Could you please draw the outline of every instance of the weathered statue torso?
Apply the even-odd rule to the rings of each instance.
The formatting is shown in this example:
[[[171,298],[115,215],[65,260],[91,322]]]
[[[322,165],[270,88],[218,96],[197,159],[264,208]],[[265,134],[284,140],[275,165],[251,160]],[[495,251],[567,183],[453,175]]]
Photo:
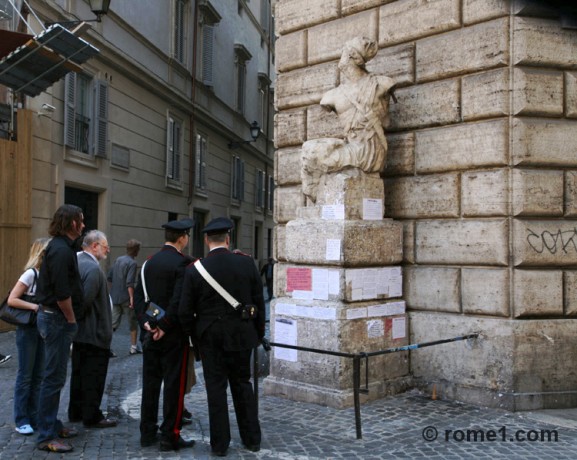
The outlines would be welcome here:
[[[377,48],[376,43],[366,38],[357,38],[346,43],[339,66],[347,81],[326,93],[321,100],[321,106],[336,113],[344,130],[344,139],[334,138],[326,138],[307,141],[303,144],[301,177],[303,186],[303,193],[314,203],[316,199],[318,184],[323,175],[351,168],[357,168],[367,173],[379,173],[384,167],[386,162],[387,144],[383,129],[388,123],[388,101],[390,93],[396,83],[388,77],[369,74],[363,65],[376,54]]]

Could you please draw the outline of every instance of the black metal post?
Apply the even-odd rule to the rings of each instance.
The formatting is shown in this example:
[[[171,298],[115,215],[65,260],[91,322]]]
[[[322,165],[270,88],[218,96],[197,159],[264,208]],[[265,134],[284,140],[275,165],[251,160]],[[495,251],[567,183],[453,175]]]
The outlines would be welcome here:
[[[356,355],[353,359],[353,382],[354,404],[355,415],[356,435],[356,439],[362,439],[361,414],[360,409],[360,359],[361,359],[360,355]]]

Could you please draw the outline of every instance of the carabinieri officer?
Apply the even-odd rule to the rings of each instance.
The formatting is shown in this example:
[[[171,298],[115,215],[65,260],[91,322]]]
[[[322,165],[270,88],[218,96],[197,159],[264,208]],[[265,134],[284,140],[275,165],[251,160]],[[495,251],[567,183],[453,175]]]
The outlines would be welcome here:
[[[223,217],[212,220],[202,231],[205,235],[205,244],[211,249],[206,258],[200,261],[208,273],[233,297],[243,305],[237,309],[233,308],[202,276],[193,263],[186,269],[179,309],[179,317],[185,332],[194,337],[200,349],[209,409],[210,441],[213,455],[225,456],[231,439],[227,403],[227,383],[230,385],[240,436],[245,448],[253,452],[260,451],[261,434],[256,401],[250,379],[250,358],[252,349],[258,346],[264,336],[265,328],[265,309],[261,277],[252,257],[229,251],[230,231],[233,227],[232,220]],[[249,306],[249,310],[242,308]]]
[[[187,339],[178,321],[177,312],[179,293],[174,291],[177,281],[182,278],[185,268],[192,259],[181,253],[189,241],[189,232],[194,223],[190,218],[177,221],[171,221],[161,226],[165,229],[165,243],[161,250],[148,259],[143,267],[134,296],[135,312],[143,333],[143,380],[140,430],[142,447],[153,445],[157,440],[159,400],[161,387],[164,382],[163,401],[163,421],[160,427],[160,451],[176,450],[194,446],[194,440],[186,441],[180,435],[186,379],[188,352],[189,348]],[[145,300],[143,278],[146,289],[151,303],[158,305],[166,314],[158,320],[146,313],[149,305]]]

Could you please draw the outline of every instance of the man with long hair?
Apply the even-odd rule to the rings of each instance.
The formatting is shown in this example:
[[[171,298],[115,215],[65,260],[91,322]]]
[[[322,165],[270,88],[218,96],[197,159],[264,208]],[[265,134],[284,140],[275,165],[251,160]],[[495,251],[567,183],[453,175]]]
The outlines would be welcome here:
[[[38,412],[38,449],[61,453],[73,451],[72,445],[62,439],[76,436],[79,432],[72,428],[65,428],[57,416],[60,402],[60,394],[66,380],[67,366],[71,343],[77,331],[77,316],[81,316],[83,293],[74,246],[75,242],[82,234],[84,227],[84,218],[82,210],[77,206],[65,204],[57,209],[50,224],[49,233],[53,238],[46,248],[44,260],[39,272],[37,292],[37,300],[41,306],[38,313],[37,326],[45,346],[45,364],[44,377],[41,385]]]

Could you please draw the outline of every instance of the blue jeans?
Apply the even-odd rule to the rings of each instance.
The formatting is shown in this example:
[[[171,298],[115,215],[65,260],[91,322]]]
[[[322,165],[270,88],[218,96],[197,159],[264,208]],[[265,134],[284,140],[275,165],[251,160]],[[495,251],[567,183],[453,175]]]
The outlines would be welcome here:
[[[44,340],[45,352],[45,367],[40,392],[38,415],[38,443],[48,441],[59,437],[58,433],[63,427],[62,422],[57,418],[59,407],[61,390],[65,384],[67,373],[67,364],[70,352],[70,346],[77,331],[77,323],[69,324],[60,311],[47,312],[40,309],[37,322],[38,331]]]
[[[44,366],[44,343],[39,334],[36,326],[18,326],[16,333],[16,343],[18,351],[18,371],[15,384],[14,393],[14,419],[16,427],[18,427],[28,424],[36,429],[38,422],[37,416],[40,388]]]

